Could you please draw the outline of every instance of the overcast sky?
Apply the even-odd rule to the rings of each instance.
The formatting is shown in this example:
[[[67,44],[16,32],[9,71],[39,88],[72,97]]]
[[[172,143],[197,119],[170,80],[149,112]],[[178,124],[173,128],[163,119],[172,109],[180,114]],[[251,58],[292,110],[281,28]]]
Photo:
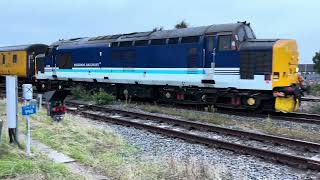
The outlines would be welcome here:
[[[258,38],[274,38],[297,39],[301,63],[312,63],[312,58],[316,51],[320,50],[320,37],[319,33],[320,29],[320,0],[314,0],[303,1],[293,0],[270,0],[266,1],[254,0],[160,0],[156,1],[146,0],[48,0],[0,0],[0,46],[34,43],[44,43],[49,44],[59,39],[64,39],[78,37],[84,37],[151,30],[155,27],[163,26],[166,29],[172,29],[175,24],[182,20],[186,20],[191,26],[197,26],[224,23],[231,23],[244,20],[249,21]]]

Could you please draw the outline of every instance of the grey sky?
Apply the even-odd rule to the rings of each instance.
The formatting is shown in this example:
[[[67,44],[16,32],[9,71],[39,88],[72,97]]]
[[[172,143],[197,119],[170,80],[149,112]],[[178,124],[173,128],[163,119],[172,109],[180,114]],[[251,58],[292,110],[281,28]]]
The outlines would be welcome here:
[[[152,30],[155,27],[163,26],[166,29],[171,29],[178,21],[185,20],[193,26],[197,26],[242,21],[246,20],[250,22],[258,38],[275,38],[296,39],[298,43],[301,63],[312,63],[312,57],[316,51],[320,50],[320,38],[319,33],[320,25],[319,20],[320,0],[297,1],[289,0],[270,0],[266,1],[252,0],[196,0],[160,0],[156,1],[146,0],[76,0],[72,1],[64,0],[0,0],[0,10],[1,25],[0,34],[0,46],[33,43],[45,43],[49,44],[61,38],[87,37],[120,33]]]

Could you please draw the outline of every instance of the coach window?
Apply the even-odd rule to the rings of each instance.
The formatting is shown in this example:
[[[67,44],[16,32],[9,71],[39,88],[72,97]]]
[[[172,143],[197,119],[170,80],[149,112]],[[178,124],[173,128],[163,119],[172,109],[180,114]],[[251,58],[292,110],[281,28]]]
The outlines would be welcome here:
[[[230,35],[220,35],[219,38],[219,46],[218,46],[220,51],[227,51],[232,50],[231,46],[232,36]]]
[[[73,66],[72,57],[70,53],[65,53],[58,55],[57,62],[57,66],[58,64],[59,69],[72,69]]]
[[[201,37],[197,36],[190,36],[188,37],[184,37],[181,39],[181,43],[198,43],[199,42],[199,38]]]
[[[6,64],[6,58],[4,54],[2,54],[2,64]]]
[[[13,64],[16,64],[17,62],[17,55],[13,55],[13,59],[12,60]]]
[[[169,38],[168,43],[169,44],[178,44],[179,40],[179,38]]]

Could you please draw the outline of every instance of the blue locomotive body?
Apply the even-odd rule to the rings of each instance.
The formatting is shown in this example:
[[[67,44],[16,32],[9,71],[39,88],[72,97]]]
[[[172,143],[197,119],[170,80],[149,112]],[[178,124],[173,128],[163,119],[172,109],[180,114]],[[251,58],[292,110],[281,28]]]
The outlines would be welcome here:
[[[38,81],[43,82],[43,86],[50,81],[79,82],[98,83],[107,88],[111,85],[117,85],[117,97],[125,90],[135,96],[145,96],[157,99],[219,105],[243,108],[258,108],[262,101],[274,101],[272,94],[273,86],[271,77],[273,72],[273,47],[277,40],[257,40],[249,24],[243,23],[229,24],[215,25],[180,29],[102,36],[91,38],[80,38],[58,41],[50,46],[40,66],[37,66],[37,72],[36,77]],[[254,103],[248,104],[248,98],[255,99]]]

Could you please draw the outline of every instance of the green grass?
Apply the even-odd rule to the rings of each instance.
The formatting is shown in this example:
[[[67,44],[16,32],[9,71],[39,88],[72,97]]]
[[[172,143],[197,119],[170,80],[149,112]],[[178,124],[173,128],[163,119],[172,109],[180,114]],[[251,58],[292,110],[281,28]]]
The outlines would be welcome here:
[[[32,137],[72,157],[80,162],[97,170],[105,175],[115,177],[122,175],[122,173],[118,174],[119,169],[125,162],[124,157],[131,155],[139,151],[134,147],[129,145],[114,133],[109,130],[100,129],[87,122],[81,121],[80,122],[79,117],[74,118],[72,115],[66,115],[62,122],[58,123],[54,122],[49,118],[46,117],[44,111],[39,112],[40,118],[33,118],[33,122],[32,131],[33,129]]]
[[[59,164],[52,162],[46,158],[46,156],[38,152],[34,152],[34,157],[26,157],[24,150],[20,150],[18,147],[7,144],[9,138],[5,135],[2,139],[2,143],[0,146],[0,179],[12,178],[19,179],[81,179],[83,178],[73,174],[62,164]]]

